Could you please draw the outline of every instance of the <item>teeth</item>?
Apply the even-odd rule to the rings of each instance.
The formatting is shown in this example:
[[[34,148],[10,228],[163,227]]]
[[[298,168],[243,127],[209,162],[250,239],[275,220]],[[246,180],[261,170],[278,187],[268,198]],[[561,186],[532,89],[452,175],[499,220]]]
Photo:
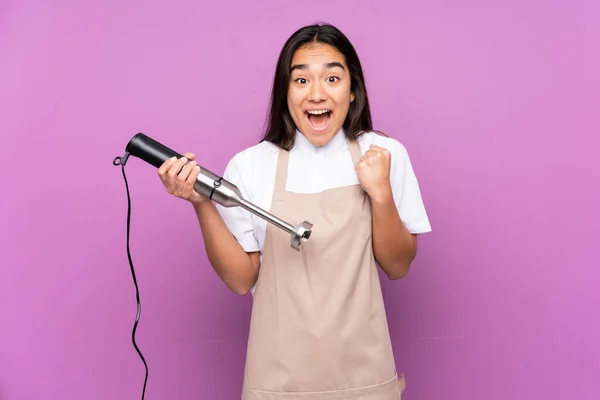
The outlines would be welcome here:
[[[306,112],[310,113],[308,114],[318,115],[323,114],[329,112],[329,110],[310,110]]]

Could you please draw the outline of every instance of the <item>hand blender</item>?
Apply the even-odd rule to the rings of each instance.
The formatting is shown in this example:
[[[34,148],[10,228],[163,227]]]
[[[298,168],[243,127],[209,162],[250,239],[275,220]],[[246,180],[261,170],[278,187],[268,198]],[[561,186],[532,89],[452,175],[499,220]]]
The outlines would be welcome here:
[[[238,187],[214,173],[200,166],[200,171],[193,188],[200,194],[225,207],[235,207],[239,206],[290,234],[290,243],[292,248],[299,251],[301,243],[307,241],[311,234],[313,225],[309,221],[304,221],[296,225],[291,224],[266,211],[244,199]],[[137,157],[158,168],[168,159],[172,157],[180,158],[183,156],[142,133],[138,133],[127,143],[125,159],[130,155]],[[117,166],[121,158],[116,158],[113,163]]]

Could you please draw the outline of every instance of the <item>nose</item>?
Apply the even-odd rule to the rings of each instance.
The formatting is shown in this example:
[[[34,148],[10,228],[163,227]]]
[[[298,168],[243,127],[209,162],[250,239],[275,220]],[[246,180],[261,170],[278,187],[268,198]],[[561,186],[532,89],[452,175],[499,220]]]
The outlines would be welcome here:
[[[327,99],[327,94],[324,86],[321,82],[317,81],[316,81],[310,85],[309,96],[308,98],[310,100],[308,101],[319,102],[323,101]]]

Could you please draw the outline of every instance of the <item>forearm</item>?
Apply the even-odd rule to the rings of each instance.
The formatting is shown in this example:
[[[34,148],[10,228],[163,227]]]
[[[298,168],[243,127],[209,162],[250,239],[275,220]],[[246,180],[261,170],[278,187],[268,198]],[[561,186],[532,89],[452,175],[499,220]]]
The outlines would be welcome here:
[[[258,253],[247,253],[236,240],[224,222],[214,203],[210,201],[204,201],[194,207],[201,229],[208,258],[213,268],[229,289],[238,294],[242,295],[248,292],[254,285],[258,276],[259,258]]]
[[[390,279],[399,279],[407,275],[410,265],[416,254],[416,237],[410,233],[402,222],[394,201],[391,191],[376,198],[372,198],[373,216],[373,246],[375,257],[378,263]]]

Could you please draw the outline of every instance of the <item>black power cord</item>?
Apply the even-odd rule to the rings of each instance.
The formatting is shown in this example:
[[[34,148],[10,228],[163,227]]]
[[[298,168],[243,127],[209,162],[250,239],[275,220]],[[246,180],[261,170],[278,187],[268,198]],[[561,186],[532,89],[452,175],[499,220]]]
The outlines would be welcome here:
[[[146,361],[136,343],[135,339],[135,335],[141,312],[141,306],[138,286],[130,251],[130,231],[131,209],[131,202],[128,184],[124,168],[129,156],[127,151],[123,157],[116,157],[113,161],[113,165],[117,166],[121,165],[122,169],[122,173],[126,187],[128,203],[127,216],[127,253],[131,271],[136,291],[137,308],[137,312],[132,334],[132,342],[136,350],[143,362],[145,367],[145,377],[142,394],[142,400],[144,399],[148,376],[148,367]]]

